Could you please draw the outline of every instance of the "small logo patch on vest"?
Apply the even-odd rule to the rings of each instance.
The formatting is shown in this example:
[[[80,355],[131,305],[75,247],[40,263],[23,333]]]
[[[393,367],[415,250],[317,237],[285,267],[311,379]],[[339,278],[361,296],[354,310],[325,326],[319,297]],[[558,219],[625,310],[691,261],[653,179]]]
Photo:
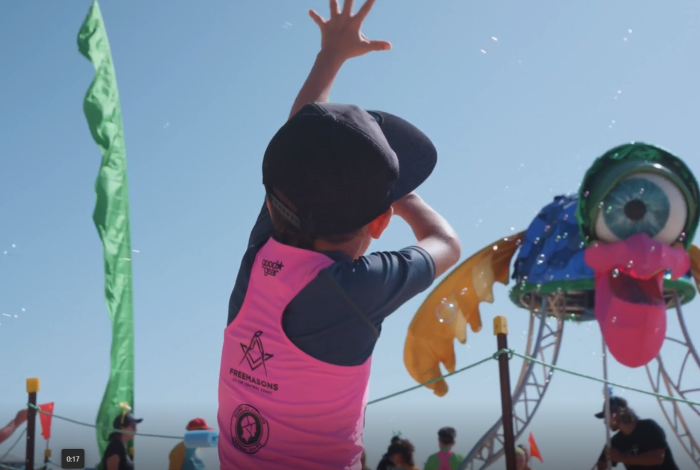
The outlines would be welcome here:
[[[251,370],[254,371],[262,366],[267,377],[266,361],[274,357],[273,355],[265,352],[261,337],[263,333],[262,331],[257,331],[250,340],[248,344],[240,343],[243,354],[240,364],[246,359]]]
[[[273,261],[262,259],[262,265],[263,271],[265,276],[274,276],[281,271],[284,266],[281,261]]]
[[[232,443],[238,450],[247,454],[253,454],[257,452],[266,445],[269,437],[269,429],[268,422],[255,407],[245,404],[241,404],[234,412],[231,421],[231,427]]]

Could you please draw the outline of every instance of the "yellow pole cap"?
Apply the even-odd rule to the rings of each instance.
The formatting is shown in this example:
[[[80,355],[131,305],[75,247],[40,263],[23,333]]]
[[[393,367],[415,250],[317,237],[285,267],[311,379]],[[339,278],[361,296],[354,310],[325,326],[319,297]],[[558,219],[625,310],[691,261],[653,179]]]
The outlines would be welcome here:
[[[507,318],[504,316],[496,316],[493,321],[494,327],[494,335],[503,334],[507,335],[508,331]]]
[[[51,449],[45,449],[45,450],[44,454],[45,458],[50,458],[51,456]]]
[[[35,393],[39,391],[40,389],[40,382],[39,378],[28,378],[26,381],[26,389],[27,393]]]

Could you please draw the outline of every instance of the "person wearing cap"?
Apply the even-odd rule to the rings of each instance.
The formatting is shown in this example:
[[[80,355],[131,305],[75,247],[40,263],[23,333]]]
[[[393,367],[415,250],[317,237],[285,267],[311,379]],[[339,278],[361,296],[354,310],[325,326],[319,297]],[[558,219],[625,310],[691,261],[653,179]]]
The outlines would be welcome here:
[[[529,464],[530,460],[530,454],[528,449],[522,444],[518,444],[516,447],[516,468],[519,470],[532,470]],[[518,449],[520,449],[524,458],[522,466],[518,468],[518,456],[519,454]]]
[[[427,460],[424,466],[424,470],[457,470],[464,459],[462,455],[454,453],[452,449],[456,442],[456,430],[451,427],[443,427],[438,432],[438,443],[440,451],[430,456]]]
[[[353,0],[345,0],[342,11],[336,0],[331,0],[330,19],[326,20],[311,10],[310,15],[321,29],[321,50],[292,108],[290,117],[270,141],[262,161],[262,180],[266,195],[262,209],[252,230],[230,299],[228,325],[225,330],[219,384],[219,457],[222,470],[285,469],[325,470],[331,468],[360,470],[371,358],[385,318],[422,291],[460,259],[460,243],[449,223],[412,192],[429,177],[437,161],[437,152],[430,139],[410,123],[389,113],[363,110],[357,106],[327,103],[334,80],[345,60],[373,51],[390,49],[390,43],[368,40],[359,30],[375,0],[367,0],[353,16]],[[404,219],[412,229],[417,241],[405,249],[364,255],[373,239],[379,238],[395,215]]]
[[[127,444],[132,440],[137,429],[137,425],[144,420],[135,418],[132,413],[121,413],[115,419],[113,425],[114,432],[109,436],[109,441],[102,458],[103,470],[133,470],[134,466],[133,461],[127,449]]]
[[[0,443],[1,443],[8,439],[27,419],[27,409],[23,409],[18,411],[14,419],[10,421],[7,425],[0,429]]]
[[[169,455],[169,470],[205,470],[205,465],[201,458],[198,448],[191,449],[186,447],[184,441],[177,444],[172,450]],[[189,422],[186,428],[187,431],[210,430],[214,429],[208,425],[204,419],[200,418],[195,418]]]
[[[524,448],[520,446],[515,446],[515,461],[516,459],[515,466],[515,470],[527,470],[527,453]]]
[[[613,466],[622,463],[627,470],[645,469],[664,470],[678,470],[665,436],[665,431],[652,419],[639,419],[624,398],[614,396],[609,399],[610,415],[610,430],[616,433],[611,438],[611,448],[605,447],[598,460],[597,465],[598,470],[603,470],[607,468],[607,458],[611,461]],[[594,416],[599,419],[605,419],[605,408]]]

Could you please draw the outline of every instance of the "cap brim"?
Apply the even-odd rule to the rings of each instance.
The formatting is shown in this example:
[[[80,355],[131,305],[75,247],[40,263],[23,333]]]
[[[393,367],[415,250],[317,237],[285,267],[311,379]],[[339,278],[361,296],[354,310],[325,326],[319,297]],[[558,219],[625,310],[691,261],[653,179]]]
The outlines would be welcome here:
[[[144,420],[142,419],[134,419],[133,422],[137,424],[141,423]]]
[[[605,414],[604,410],[603,412],[600,412],[594,415],[596,418],[600,419],[604,418]]]
[[[366,110],[378,123],[389,144],[396,154],[399,164],[399,177],[395,184],[393,192],[393,200],[396,201],[416,190],[432,173],[437,163],[437,151],[431,140],[421,131],[413,125],[403,119],[389,113],[373,110]]]

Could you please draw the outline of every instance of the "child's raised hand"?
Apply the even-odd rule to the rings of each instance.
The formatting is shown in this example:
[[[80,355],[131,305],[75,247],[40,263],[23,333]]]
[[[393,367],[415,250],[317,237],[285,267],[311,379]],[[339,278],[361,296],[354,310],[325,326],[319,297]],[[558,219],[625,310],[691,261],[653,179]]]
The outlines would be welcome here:
[[[322,42],[322,51],[330,53],[336,56],[340,59],[345,60],[365,54],[372,51],[391,50],[391,45],[388,41],[370,40],[365,37],[360,30],[363,22],[376,0],[367,0],[355,15],[352,14],[354,0],[344,0],[342,12],[339,8],[338,0],[330,0],[330,19],[326,20],[313,10],[309,10],[309,15],[321,30]]]

